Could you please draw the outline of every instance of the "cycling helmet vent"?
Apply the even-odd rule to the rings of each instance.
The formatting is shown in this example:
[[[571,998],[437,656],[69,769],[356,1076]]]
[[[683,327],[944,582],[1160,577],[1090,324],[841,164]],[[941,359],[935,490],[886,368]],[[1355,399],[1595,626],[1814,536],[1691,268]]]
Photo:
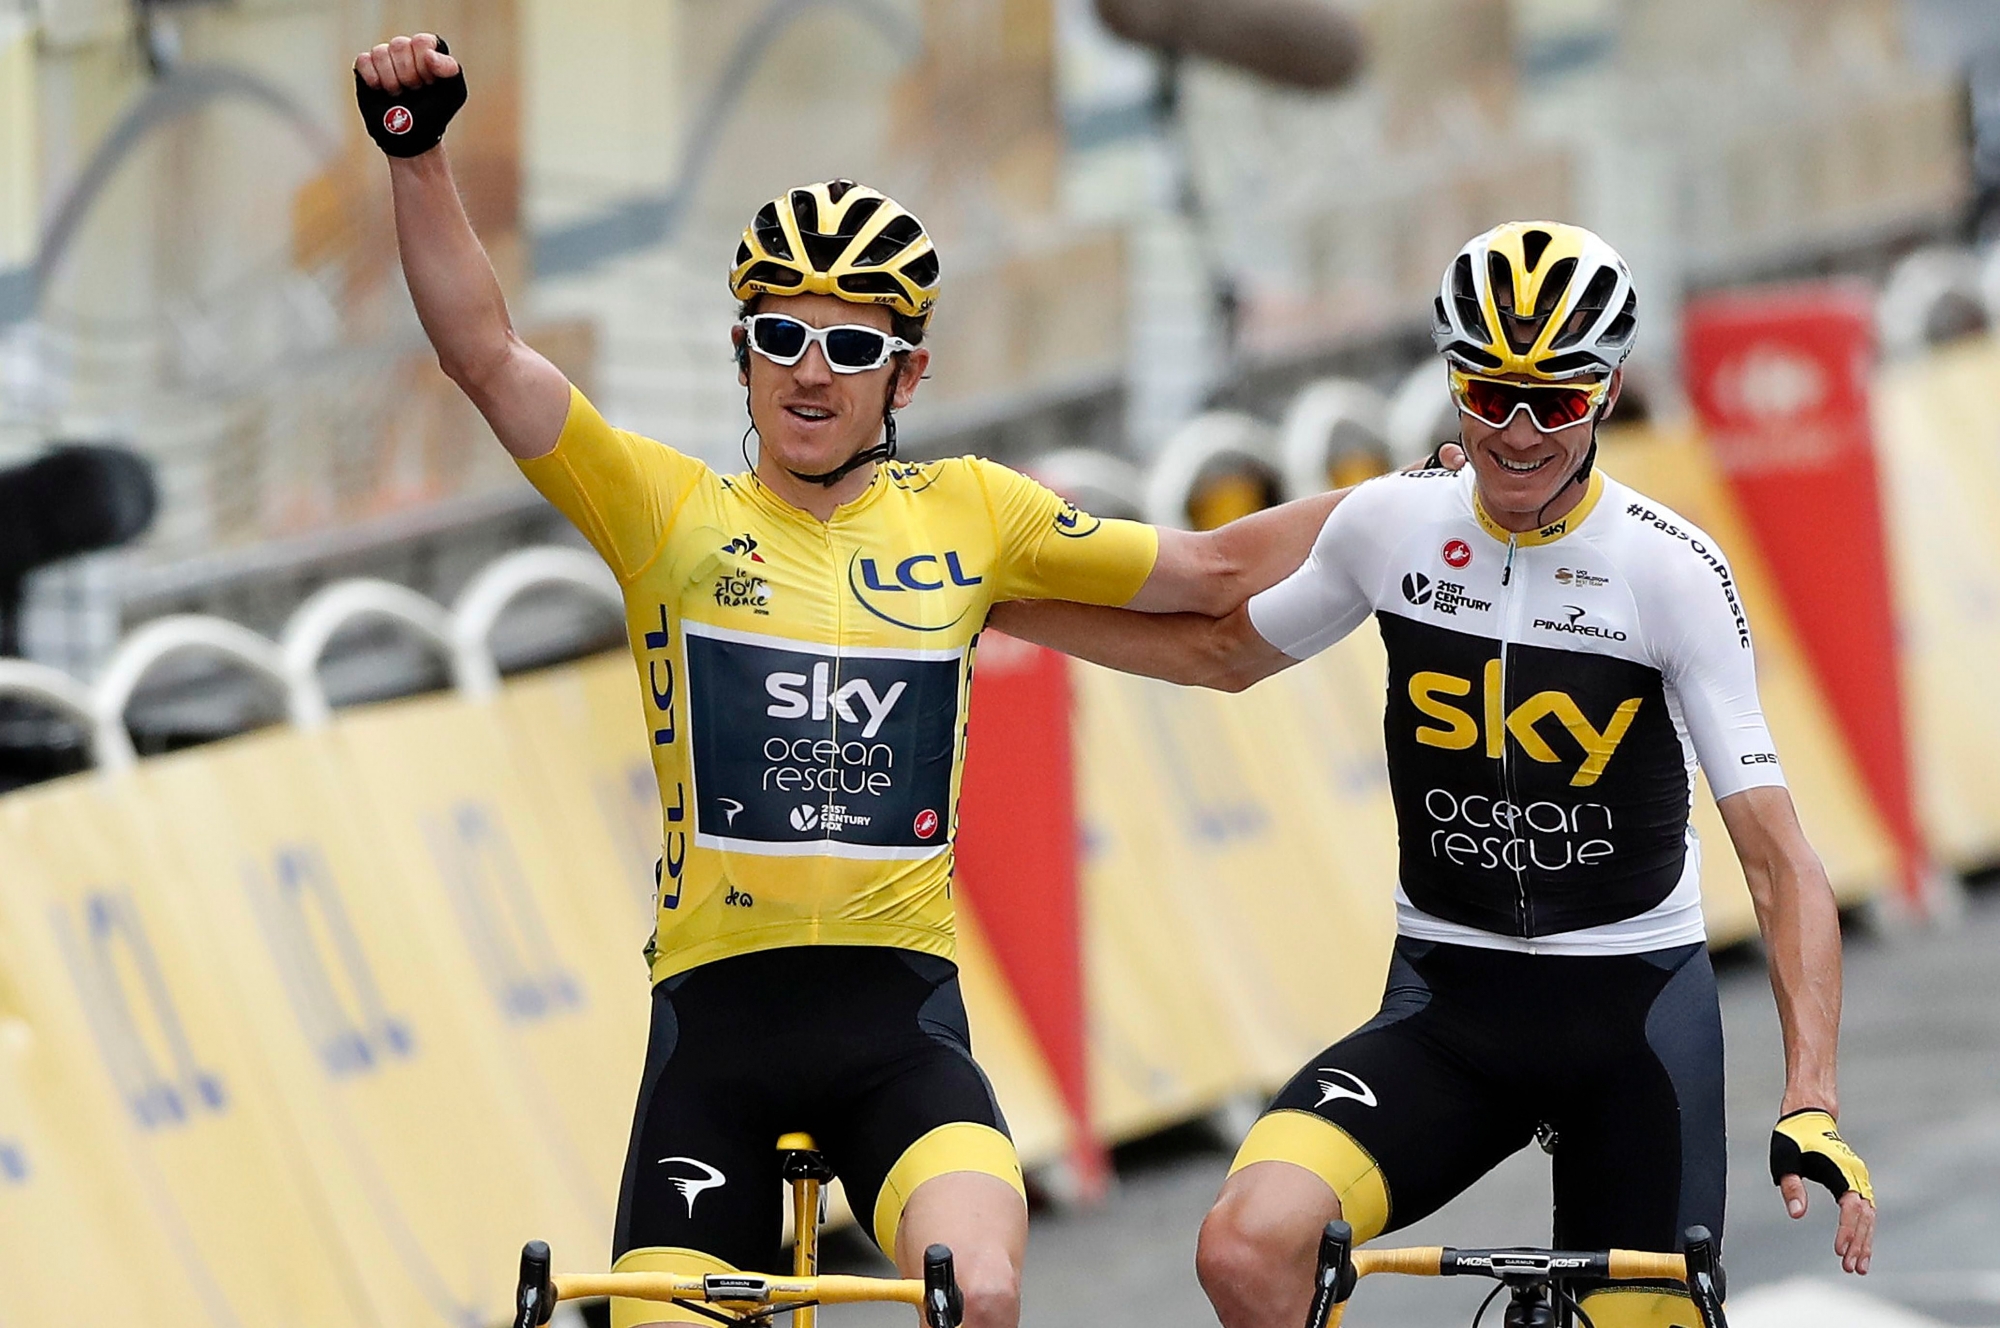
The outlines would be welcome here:
[[[745,280],[769,283],[776,285],[797,286],[803,279],[802,275],[795,269],[771,261],[764,261],[753,265],[747,275]]]
[[[880,192],[846,179],[794,188],[762,207],[745,233],[731,273],[731,291],[740,301],[759,295],[828,294],[851,302],[883,305],[926,324],[937,294],[939,267],[933,243],[918,219]]]
[[[838,285],[841,292],[853,295],[900,295],[903,286],[895,277],[885,272],[860,272],[838,278]]]
[[[1622,363],[1636,336],[1636,320],[1624,316],[1636,309],[1630,271],[1614,250],[1593,232],[1563,222],[1509,222],[1470,240],[1447,268],[1434,307],[1433,343],[1441,354],[1464,370],[1552,382],[1604,374]]]
[[[1636,332],[1636,292],[1628,293],[1624,306],[1620,312],[1605,329],[1600,339],[1605,345],[1622,345],[1631,340]]]
[[[1538,366],[1540,372],[1551,377],[1562,376],[1574,376],[1581,372],[1601,377],[1608,368],[1598,355],[1590,352],[1571,352],[1542,360]]]
[[[1554,314],[1568,290],[1577,266],[1575,258],[1564,258],[1551,266],[1535,294],[1532,313],[1539,319],[1546,319]]]
[[[904,276],[921,288],[933,288],[937,285],[940,269],[938,257],[934,251],[927,251],[905,264],[903,270]]]
[[[1502,359],[1477,346],[1461,341],[1448,348],[1446,353],[1467,361],[1467,366],[1489,371],[1498,370],[1502,365]]]
[[[862,253],[857,261],[865,266],[879,266],[890,261],[909,247],[911,243],[921,235],[921,229],[913,218],[906,215],[890,220]]]
[[[767,203],[758,213],[751,227],[766,253],[772,257],[788,261],[795,261],[796,257],[791,247],[790,242],[779,222],[775,204]]]
[[[1560,334],[1551,344],[1552,349],[1566,349],[1578,344],[1604,314],[1617,285],[1617,273],[1607,268],[1596,273],[1569,315]]]
[[[1522,237],[1523,265],[1530,272],[1534,271],[1539,265],[1543,255],[1552,241],[1552,237],[1546,230],[1534,229],[1525,232]]]
[[[818,271],[830,271],[850,244],[850,237],[837,234],[824,234],[807,230],[801,237],[805,248],[807,261],[812,268]]]

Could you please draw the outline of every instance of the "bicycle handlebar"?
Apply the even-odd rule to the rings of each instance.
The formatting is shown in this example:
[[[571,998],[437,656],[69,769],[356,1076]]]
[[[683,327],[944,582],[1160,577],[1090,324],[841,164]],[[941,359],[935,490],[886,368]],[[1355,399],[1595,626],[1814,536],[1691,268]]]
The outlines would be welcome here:
[[[1722,1328],[1723,1277],[1709,1231],[1694,1226],[1685,1233],[1685,1254],[1619,1250],[1587,1252],[1520,1248],[1498,1249],[1455,1249],[1447,1246],[1354,1250],[1352,1229],[1345,1221],[1329,1222],[1321,1237],[1308,1328],[1338,1328],[1357,1281],[1376,1272],[1419,1276],[1484,1276],[1515,1284],[1580,1279],[1672,1281],[1684,1283],[1705,1326]]]
[[[897,1279],[844,1275],[781,1277],[752,1273],[687,1275],[653,1272],[624,1272],[550,1275],[550,1248],[542,1241],[530,1241],[523,1247],[512,1328],[536,1328],[547,1323],[558,1301],[595,1297],[616,1297],[661,1302],[689,1300],[755,1310],[807,1304],[905,1303],[922,1309],[929,1328],[959,1328],[963,1315],[963,1298],[956,1282],[951,1250],[935,1244],[926,1251],[923,1279]]]

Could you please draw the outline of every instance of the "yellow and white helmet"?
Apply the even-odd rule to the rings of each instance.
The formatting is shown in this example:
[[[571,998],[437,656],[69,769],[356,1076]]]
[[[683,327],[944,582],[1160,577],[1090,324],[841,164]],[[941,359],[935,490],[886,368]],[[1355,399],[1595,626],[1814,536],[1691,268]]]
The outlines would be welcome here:
[[[730,287],[737,300],[747,300],[760,293],[776,295],[827,294],[851,303],[884,305],[922,325],[928,321],[939,289],[939,262],[931,239],[918,218],[882,193],[844,178],[795,188],[761,207],[744,233],[731,272]]]
[[[1505,223],[1469,241],[1446,270],[1433,312],[1432,339],[1437,349],[1453,366],[1471,374],[1519,376],[1549,382],[1606,377],[1628,357],[1635,339],[1637,298],[1628,266],[1616,251],[1595,233],[1575,225],[1539,221]]]

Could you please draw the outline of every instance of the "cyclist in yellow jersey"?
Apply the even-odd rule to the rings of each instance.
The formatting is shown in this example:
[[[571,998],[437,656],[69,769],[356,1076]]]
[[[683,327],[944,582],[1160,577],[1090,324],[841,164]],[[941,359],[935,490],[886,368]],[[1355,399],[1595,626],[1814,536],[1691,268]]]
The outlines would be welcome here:
[[[357,60],[357,95],[368,130],[390,158],[398,242],[412,300],[444,370],[466,392],[530,480],[579,527],[620,579],[662,800],[658,927],[651,945],[654,1019],[613,1241],[618,1267],[689,1272],[766,1264],[779,1240],[778,1133],[814,1132],[863,1223],[910,1277],[933,1241],[953,1248],[970,1328],[1013,1328],[1027,1220],[1019,1165],[989,1085],[972,1059],[953,961],[951,853],[974,641],[997,600],[1051,597],[1158,612],[1226,613],[1297,566],[1339,495],[1308,499],[1204,536],[1091,518],[1018,473],[975,457],[912,465],[895,461],[894,413],[912,400],[931,358],[921,343],[939,287],[939,261],[920,222],[884,195],[842,179],[792,190],[761,208],[745,233],[729,278],[742,307],[734,345],[760,454],[751,472],[733,476],[608,424],[554,366],[515,337],[492,269],[465,217],[440,140],[466,89],[458,64],[433,35],[378,45]],[[613,1302],[614,1325],[693,1319],[677,1307]]]

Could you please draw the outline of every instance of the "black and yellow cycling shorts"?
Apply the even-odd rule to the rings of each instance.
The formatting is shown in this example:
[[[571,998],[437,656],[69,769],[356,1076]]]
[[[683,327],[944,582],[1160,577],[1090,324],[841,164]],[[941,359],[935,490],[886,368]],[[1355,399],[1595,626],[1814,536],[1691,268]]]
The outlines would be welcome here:
[[[840,1179],[857,1218],[892,1258],[904,1203],[922,1182],[948,1172],[981,1171],[1022,1189],[1019,1161],[991,1086],[973,1058],[956,965],[940,957],[888,947],[808,946],[760,951],[711,962],[668,978],[654,987],[650,1040],[619,1203],[613,1257],[637,1250],[697,1251],[732,1268],[767,1270],[777,1266],[784,1203],[776,1142],[783,1132],[809,1132]]]
[[[1701,944],[1631,955],[1538,956],[1405,938],[1397,942],[1382,1008],[1374,1019],[1315,1058],[1279,1093],[1240,1148],[1233,1171],[1260,1161],[1287,1161],[1314,1171],[1334,1189],[1362,1241],[1426,1217],[1540,1134],[1553,1154],[1554,1246],[1571,1249],[1677,1250],[1690,1224],[1722,1233],[1726,1171],[1721,1019],[1713,971]]]

